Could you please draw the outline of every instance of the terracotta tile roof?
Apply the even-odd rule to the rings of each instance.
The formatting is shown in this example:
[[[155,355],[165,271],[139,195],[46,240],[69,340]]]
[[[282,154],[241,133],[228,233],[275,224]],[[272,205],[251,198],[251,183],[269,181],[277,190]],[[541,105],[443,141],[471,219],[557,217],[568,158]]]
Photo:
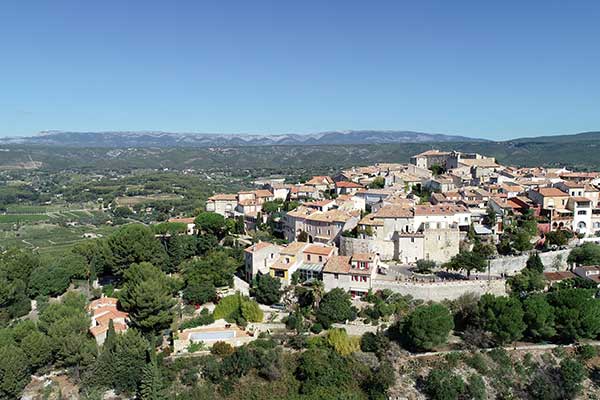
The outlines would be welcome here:
[[[345,222],[356,216],[355,214],[359,215],[358,211],[357,213],[347,212],[335,209],[324,212],[319,211],[312,214],[306,217],[306,221],[325,222]]]
[[[253,193],[255,193],[256,197],[273,197],[273,193],[268,190],[259,189],[261,190],[257,190]]]
[[[450,152],[445,152],[437,150],[430,150],[423,152],[413,157],[415,157],[437,156],[448,155],[450,155]]]
[[[293,242],[284,247],[280,252],[280,254],[287,255],[295,255],[301,251],[307,244],[306,242]]]
[[[568,188],[583,188],[585,187],[585,183],[581,182],[565,181],[561,181],[560,184],[565,186]]]
[[[270,268],[272,269],[283,270],[289,270],[294,264],[294,262],[286,263],[284,262],[285,258],[284,257],[280,257],[276,262],[272,264]]]
[[[349,181],[341,181],[335,183],[336,188],[363,188],[363,185],[361,185],[357,183]]]
[[[351,256],[331,256],[328,260],[324,267],[323,272],[330,273],[336,273],[347,274],[350,269],[350,262]]]
[[[308,253],[322,255],[327,255],[331,254],[334,250],[334,248],[329,246],[308,245],[303,251],[303,253]]]
[[[375,255],[370,253],[354,253],[351,258],[351,261],[357,261],[370,262],[374,260],[375,259]]]
[[[410,218],[414,216],[414,210],[412,207],[408,207],[404,205],[398,205],[393,204],[384,206],[375,213],[374,218]]]
[[[496,160],[489,158],[484,158],[482,159],[460,159],[460,163],[465,165],[486,168],[484,167],[492,168],[500,166],[494,161]]]
[[[250,253],[254,253],[254,252],[262,250],[271,246],[278,246],[274,244],[269,242],[259,242],[245,249],[244,251]]]
[[[118,302],[118,298],[108,297],[101,297],[101,298],[91,301],[89,305],[88,306],[88,310],[93,310],[97,308],[106,306],[107,305],[112,305],[116,306]]]
[[[436,205],[416,205],[414,209],[414,215],[453,215],[459,213],[467,213],[470,211],[465,207],[460,205],[450,204],[440,204]]]
[[[585,197],[579,196],[572,196],[574,197],[570,197],[576,202],[591,202],[591,200]]]
[[[315,176],[314,177],[309,180],[310,181],[305,182],[305,185],[322,185],[324,184],[329,185],[334,183],[330,176]]]
[[[546,280],[553,281],[560,281],[568,279],[575,278],[576,276],[573,272],[569,271],[560,271],[558,272],[544,272],[544,276]]]
[[[244,206],[248,206],[255,205],[257,204],[256,200],[252,199],[245,199],[240,201],[239,200],[239,205]]]
[[[235,194],[216,194],[208,198],[208,200],[215,201],[233,201],[237,200],[237,195]]]
[[[374,214],[369,214],[361,219],[358,224],[360,225],[377,226],[383,226],[384,222],[380,219],[376,219],[374,218]]]
[[[541,195],[545,197],[568,197],[568,194],[556,188],[550,187],[552,188],[540,188],[537,190],[540,194]]]

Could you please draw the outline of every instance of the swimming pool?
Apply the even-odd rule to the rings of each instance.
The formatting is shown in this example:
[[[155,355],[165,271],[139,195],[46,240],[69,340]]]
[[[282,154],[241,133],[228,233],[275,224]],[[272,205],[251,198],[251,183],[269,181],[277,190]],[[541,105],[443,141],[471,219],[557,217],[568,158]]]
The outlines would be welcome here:
[[[235,331],[217,331],[213,332],[195,332],[190,334],[189,339],[192,341],[214,341],[221,340],[230,339],[235,337]]]

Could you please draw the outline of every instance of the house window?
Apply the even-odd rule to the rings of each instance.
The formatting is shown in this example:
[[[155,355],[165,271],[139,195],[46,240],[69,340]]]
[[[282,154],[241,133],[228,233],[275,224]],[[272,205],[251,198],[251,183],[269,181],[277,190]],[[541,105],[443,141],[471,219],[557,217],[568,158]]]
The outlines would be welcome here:
[[[323,257],[321,256],[318,257],[319,262],[322,262],[323,261]]]
[[[275,277],[278,277],[283,278],[285,275],[284,271],[280,270],[275,270],[274,273]]]
[[[311,255],[309,254],[307,254],[307,260],[310,261],[311,259]]]
[[[334,279],[337,279],[335,280],[339,279],[339,274],[334,274]]]
[[[585,210],[579,210],[578,213],[578,215],[586,215],[587,213],[587,211]]]

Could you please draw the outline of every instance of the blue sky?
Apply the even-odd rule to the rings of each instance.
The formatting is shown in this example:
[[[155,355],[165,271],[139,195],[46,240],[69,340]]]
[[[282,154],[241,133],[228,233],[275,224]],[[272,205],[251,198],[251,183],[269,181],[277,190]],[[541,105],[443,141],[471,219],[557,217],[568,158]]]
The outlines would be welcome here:
[[[0,136],[28,135],[47,129],[88,131],[105,130],[157,130],[189,132],[264,133],[300,133],[344,129],[396,129],[459,134],[497,139],[600,129],[600,1],[570,1],[309,1],[239,1],[7,0],[0,3]]]

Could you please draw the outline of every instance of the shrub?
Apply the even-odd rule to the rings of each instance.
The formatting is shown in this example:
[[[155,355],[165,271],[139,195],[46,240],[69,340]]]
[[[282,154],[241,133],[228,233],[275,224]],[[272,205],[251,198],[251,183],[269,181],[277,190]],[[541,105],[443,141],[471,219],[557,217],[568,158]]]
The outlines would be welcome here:
[[[433,368],[425,379],[425,390],[431,399],[436,400],[452,400],[462,398],[466,391],[465,383],[461,377],[453,373],[447,369]]]
[[[184,321],[179,325],[179,329],[182,330],[204,325],[208,325],[214,322],[214,318],[212,314],[208,313],[210,312],[206,308],[201,310],[200,315],[194,318]]]
[[[472,355],[465,357],[465,363],[469,366],[474,369],[478,372],[483,375],[487,374],[489,370],[485,357],[480,353],[473,353]]]
[[[598,352],[597,348],[591,345],[587,344],[582,344],[584,345],[581,345],[576,348],[577,354],[580,359],[584,361],[587,361],[597,356]]]
[[[357,337],[349,337],[345,329],[341,328],[330,328],[327,333],[327,342],[330,346],[334,348],[337,353],[344,356],[348,355],[359,350],[360,346],[360,339]]]
[[[227,356],[233,353],[234,352],[234,348],[228,343],[221,341],[216,341],[211,348],[211,354],[218,355],[218,356],[223,357]]]
[[[323,331],[323,328],[321,324],[317,322],[313,324],[310,329],[312,333],[318,334]]]

